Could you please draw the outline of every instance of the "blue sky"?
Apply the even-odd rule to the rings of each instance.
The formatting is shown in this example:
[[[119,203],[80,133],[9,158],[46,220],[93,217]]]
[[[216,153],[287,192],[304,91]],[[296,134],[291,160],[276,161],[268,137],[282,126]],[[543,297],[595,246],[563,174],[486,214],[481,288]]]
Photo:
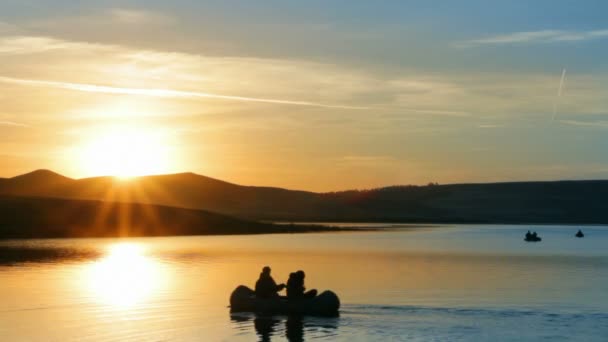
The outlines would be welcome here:
[[[117,115],[96,115],[94,120],[85,120],[82,113],[115,111],[129,118],[129,124],[169,129],[176,155],[183,156],[168,171],[189,170],[241,183],[273,185],[318,190],[371,187],[398,183],[455,182],[598,178],[608,177],[608,106],[605,100],[608,90],[608,25],[605,20],[608,4],[602,1],[381,1],[78,1],[7,1],[0,4],[0,86],[5,93],[0,120],[0,154],[10,161],[0,172],[0,176],[10,176],[36,166],[53,168],[76,177],[94,175],[79,168],[68,146],[84,139],[82,132],[117,122]],[[143,99],[133,88],[171,90],[175,93],[146,92]],[[326,177],[317,177],[321,169]]]
[[[312,58],[376,64],[386,67],[412,67],[444,70],[465,69],[478,71],[515,68],[551,70],[570,63],[583,70],[605,70],[608,44],[602,44],[601,38],[566,42],[553,42],[541,39],[524,43],[478,45],[473,49],[455,49],[453,45],[471,40],[522,32],[533,32],[555,30],[579,33],[606,29],[604,13],[608,10],[608,4],[602,1],[505,1],[501,2],[475,1],[385,1],[381,3],[370,1],[265,1],[260,2],[238,1],[82,1],[75,3],[71,1],[24,1],[8,0],[0,16],[4,21],[17,25],[25,21],[41,21],[91,15],[112,8],[154,11],[176,17],[179,21],[164,38],[168,40],[183,41],[184,48],[208,54]],[[113,31],[95,33],[93,39],[107,41],[140,38],[142,44],[153,46],[167,42],[150,37],[141,29],[128,31],[126,37],[115,36]],[[79,38],[79,30],[65,27],[57,30],[57,34]],[[222,48],[205,39],[224,43]],[[449,53],[449,58],[441,54]]]

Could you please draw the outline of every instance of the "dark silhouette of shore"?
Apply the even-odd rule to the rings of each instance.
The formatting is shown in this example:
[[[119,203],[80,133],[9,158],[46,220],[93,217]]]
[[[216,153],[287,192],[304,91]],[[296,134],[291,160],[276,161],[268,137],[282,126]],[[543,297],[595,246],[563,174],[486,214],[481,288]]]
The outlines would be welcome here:
[[[267,223],[243,220],[228,216],[205,211],[136,203],[126,203],[60,199],[7,196],[0,196],[0,238],[56,238],[79,237],[126,237],[149,236],[255,234],[270,233],[295,233],[336,230],[336,228],[312,225],[298,226]]]
[[[71,179],[47,170],[40,170],[12,178],[0,178],[0,194],[22,196],[48,197],[142,203],[193,209],[199,209],[250,220],[324,222],[389,222],[412,223],[493,223],[514,224],[518,223],[589,224],[608,224],[608,209],[604,200],[608,195],[608,180],[499,183],[477,184],[456,184],[440,185],[434,182],[424,186],[395,186],[366,190],[354,190],[326,193],[318,193],[267,187],[243,186],[191,173],[149,176],[135,178],[128,181],[120,181],[113,177],[100,177],[80,179]]]

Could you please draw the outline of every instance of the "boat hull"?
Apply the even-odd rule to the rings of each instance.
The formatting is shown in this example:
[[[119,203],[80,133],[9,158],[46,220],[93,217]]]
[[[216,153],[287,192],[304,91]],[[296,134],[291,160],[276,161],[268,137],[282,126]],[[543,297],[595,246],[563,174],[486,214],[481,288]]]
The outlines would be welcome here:
[[[339,311],[340,303],[338,296],[333,291],[325,291],[313,298],[305,298],[288,300],[284,297],[268,298],[256,298],[254,290],[242,285],[236,288],[232,293],[230,297],[230,307],[232,312],[253,312],[271,314],[291,314],[308,315],[331,316],[337,315]]]

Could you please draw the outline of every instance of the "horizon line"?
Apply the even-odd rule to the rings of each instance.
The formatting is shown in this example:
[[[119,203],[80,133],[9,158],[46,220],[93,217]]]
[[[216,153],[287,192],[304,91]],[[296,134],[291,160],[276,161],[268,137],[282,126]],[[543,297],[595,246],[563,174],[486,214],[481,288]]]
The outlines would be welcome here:
[[[584,179],[563,179],[541,180],[512,180],[480,182],[460,182],[448,183],[428,182],[424,184],[394,184],[382,186],[366,188],[353,188],[341,190],[319,191],[306,190],[267,185],[245,185],[208,176],[191,171],[187,171],[155,174],[148,174],[123,177],[115,175],[100,175],[77,178],[70,177],[54,171],[50,169],[41,168],[37,169],[10,177],[0,177],[0,179],[8,180],[38,172],[48,172],[74,181],[98,178],[113,178],[121,182],[127,182],[145,177],[164,176],[170,176],[190,174],[211,179],[220,182],[238,186],[266,188],[274,188],[292,191],[301,191],[322,194],[353,191],[370,191],[395,187],[406,187],[410,186],[415,187],[440,186],[471,185],[511,184],[512,183],[546,183],[569,182],[581,182],[608,181],[608,178]]]

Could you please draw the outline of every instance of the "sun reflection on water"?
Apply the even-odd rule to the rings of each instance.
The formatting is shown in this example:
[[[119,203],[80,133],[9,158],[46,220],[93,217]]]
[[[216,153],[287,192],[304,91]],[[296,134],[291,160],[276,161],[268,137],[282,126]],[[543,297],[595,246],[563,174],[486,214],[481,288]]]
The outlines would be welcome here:
[[[142,245],[134,243],[118,243],[110,246],[105,257],[87,267],[86,274],[87,287],[94,297],[103,303],[121,309],[133,308],[156,295],[166,286],[167,279],[161,263],[146,255],[145,250]]]

